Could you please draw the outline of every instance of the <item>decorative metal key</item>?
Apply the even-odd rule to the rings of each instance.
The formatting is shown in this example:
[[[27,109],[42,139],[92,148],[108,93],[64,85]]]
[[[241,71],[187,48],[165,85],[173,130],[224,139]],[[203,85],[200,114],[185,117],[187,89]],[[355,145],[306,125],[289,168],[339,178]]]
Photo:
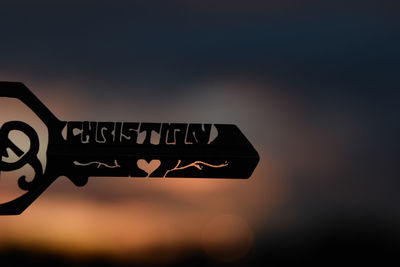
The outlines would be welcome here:
[[[21,196],[9,202],[0,204],[0,215],[20,214],[56,179],[60,176],[66,176],[77,186],[84,186],[90,177],[108,176],[113,177],[165,177],[220,178],[249,178],[259,161],[258,154],[236,125],[185,123],[93,122],[85,121],[60,121],[22,83],[10,82],[0,82],[0,97],[12,98],[17,99],[30,108],[48,128],[48,141],[46,153],[47,165],[43,167],[38,157],[38,153],[40,146],[38,135],[34,129],[26,123],[21,121],[9,121],[0,126],[0,151],[2,158],[0,162],[0,171],[13,171],[28,165],[36,172],[33,179],[28,181],[24,175],[18,179],[18,186],[23,190],[28,191]],[[29,138],[29,150],[25,152],[10,140],[10,135],[16,131],[21,132]],[[12,163],[2,160],[9,155],[7,151],[11,151],[17,156],[18,160]]]

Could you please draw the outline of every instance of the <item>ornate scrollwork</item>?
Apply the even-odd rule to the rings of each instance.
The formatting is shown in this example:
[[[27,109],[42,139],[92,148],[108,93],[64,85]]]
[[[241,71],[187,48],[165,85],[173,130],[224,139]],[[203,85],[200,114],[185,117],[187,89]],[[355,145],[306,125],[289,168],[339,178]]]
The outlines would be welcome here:
[[[39,139],[37,134],[33,128],[27,124],[23,122],[19,121],[11,121],[4,124],[0,129],[0,148],[1,156],[7,156],[8,154],[7,150],[8,148],[16,154],[20,158],[15,162],[10,163],[8,162],[0,161],[0,171],[11,171],[16,170],[21,168],[27,164],[31,166],[34,170],[35,174],[34,178],[30,181],[27,180],[26,176],[21,176],[18,180],[18,186],[23,190],[30,191],[40,179],[43,174],[43,169],[40,161],[37,156],[39,149]],[[24,152],[9,139],[9,133],[14,130],[19,131],[25,134],[29,138],[30,142],[30,147],[28,151]]]

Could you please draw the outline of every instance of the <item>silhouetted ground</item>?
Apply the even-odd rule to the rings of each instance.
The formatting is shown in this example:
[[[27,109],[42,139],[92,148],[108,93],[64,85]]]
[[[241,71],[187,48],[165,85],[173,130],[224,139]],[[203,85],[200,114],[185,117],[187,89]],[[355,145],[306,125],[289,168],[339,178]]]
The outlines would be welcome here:
[[[277,233],[271,233],[267,237],[258,237],[254,248],[245,258],[235,262],[219,262],[207,256],[205,252],[200,249],[189,249],[184,256],[174,262],[156,263],[149,263],[130,261],[114,261],[100,256],[87,259],[70,259],[58,254],[33,252],[16,247],[9,247],[1,252],[0,257],[2,262],[1,266],[20,266],[24,265],[45,266],[139,266],[156,266],[161,265],[170,266],[296,266],[300,264],[306,266],[338,266],[350,264],[356,266],[371,264],[378,266],[387,266],[387,262],[392,266],[400,266],[400,238],[399,223],[392,221],[386,221],[361,218],[328,218],[324,220],[309,224],[305,227],[292,228],[288,231]]]

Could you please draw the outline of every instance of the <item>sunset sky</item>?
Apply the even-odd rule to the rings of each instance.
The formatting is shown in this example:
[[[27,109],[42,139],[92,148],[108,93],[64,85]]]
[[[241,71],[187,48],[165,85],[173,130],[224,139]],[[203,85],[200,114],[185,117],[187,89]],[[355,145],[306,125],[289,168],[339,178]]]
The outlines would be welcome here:
[[[32,253],[54,253],[66,258],[86,258],[100,255],[110,261],[130,261],[146,263],[179,263],[199,252],[209,262],[240,262],[258,257],[266,245],[274,247],[274,239],[293,233],[301,233],[324,227],[334,220],[364,222],[370,220],[388,226],[400,218],[398,187],[399,113],[400,29],[399,4],[395,1],[308,1],[176,1],[93,1],[18,1],[0,3],[0,81],[21,81],[61,120],[224,123],[237,125],[260,154],[260,161],[252,177],[246,180],[91,178],[85,187],[77,188],[66,177],[60,177],[22,216],[0,217],[0,251],[17,248]],[[2,173],[0,180],[0,197],[2,201],[18,193],[15,174]],[[1,103],[0,122],[25,116],[23,108]]]

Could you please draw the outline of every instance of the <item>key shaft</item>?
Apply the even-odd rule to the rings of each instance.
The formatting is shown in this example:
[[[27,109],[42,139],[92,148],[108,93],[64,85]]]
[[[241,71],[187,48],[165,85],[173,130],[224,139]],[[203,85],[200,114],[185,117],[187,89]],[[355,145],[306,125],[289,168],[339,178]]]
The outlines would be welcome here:
[[[59,144],[55,144],[54,148],[49,157],[57,159],[58,165],[63,166],[65,176],[83,175],[89,177],[93,176],[158,177],[185,177],[208,178],[246,178],[250,177],[259,159],[258,154],[238,128],[234,125],[215,124],[165,123],[113,122],[102,122],[74,121],[65,123],[67,135]]]

